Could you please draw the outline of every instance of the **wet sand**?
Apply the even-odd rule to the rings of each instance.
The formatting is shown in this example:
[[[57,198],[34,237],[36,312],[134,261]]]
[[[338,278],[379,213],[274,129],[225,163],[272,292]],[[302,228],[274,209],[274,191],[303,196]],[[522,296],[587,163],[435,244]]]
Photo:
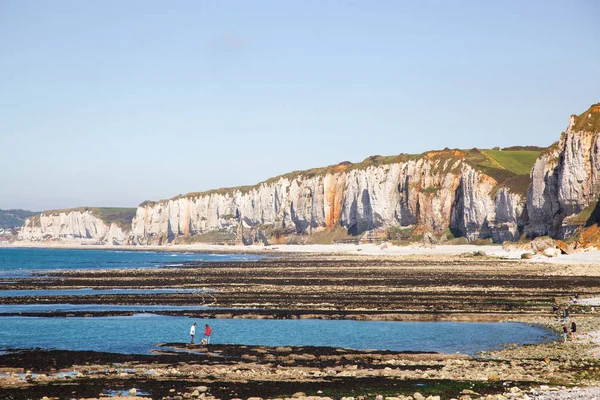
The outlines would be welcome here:
[[[194,252],[222,254],[240,253],[263,254],[289,254],[298,255],[307,254],[330,255],[351,255],[362,254],[372,256],[455,256],[467,253],[482,252],[489,256],[507,259],[520,259],[522,254],[527,252],[533,253],[529,243],[511,243],[507,246],[497,244],[489,245],[428,245],[421,243],[414,243],[404,246],[394,246],[389,243],[379,244],[341,244],[275,245],[265,246],[261,245],[241,246],[204,244],[200,243],[185,245],[181,244],[157,245],[89,245],[80,241],[50,242],[41,243],[17,241],[6,245],[0,245],[0,248],[45,248],[88,250],[141,251],[174,252]],[[541,255],[535,255],[525,262],[567,265],[600,265],[600,250],[588,249],[584,251],[568,255],[564,254],[551,258]]]

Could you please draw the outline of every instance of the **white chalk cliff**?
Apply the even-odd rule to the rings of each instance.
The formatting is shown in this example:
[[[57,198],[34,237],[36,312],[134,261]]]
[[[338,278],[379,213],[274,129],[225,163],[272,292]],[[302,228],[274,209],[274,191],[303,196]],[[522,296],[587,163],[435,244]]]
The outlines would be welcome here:
[[[527,209],[529,220],[525,231],[531,236],[547,235],[564,238],[572,235],[578,226],[570,223],[571,217],[580,213],[588,207],[595,207],[600,195],[600,105],[594,105],[587,111],[579,116],[574,115],[570,117],[567,129],[561,136],[559,141],[545,150],[537,160],[532,170],[530,187],[527,197]]]
[[[343,228],[353,235],[376,231],[380,232],[389,227],[416,227],[417,231],[438,234],[448,231],[468,239],[491,238],[494,242],[515,241],[524,233],[532,237],[543,235],[562,237],[571,235],[577,228],[572,217],[595,205],[600,195],[600,105],[595,105],[580,116],[572,116],[560,141],[541,152],[529,175],[515,175],[492,165],[485,154],[475,149],[469,151],[445,150],[425,153],[417,156],[371,157],[358,164],[344,163],[320,169],[293,173],[270,179],[253,187],[223,189],[185,195],[168,200],[142,203],[135,212],[130,231],[104,221],[88,212],[76,210],[45,214],[28,220],[21,230],[20,239],[29,241],[65,238],[93,239],[105,243],[166,244],[179,239],[191,239],[214,233],[225,233],[230,240],[245,244],[270,241],[273,234],[304,236],[327,230]]]
[[[490,194],[499,183],[493,178],[477,171],[464,161],[465,152],[447,150],[428,154],[404,161],[361,168],[345,164],[337,165],[327,172],[314,175],[300,173],[294,176],[285,176],[263,183],[249,190],[235,189],[189,195],[154,203],[150,202],[139,206],[132,224],[132,242],[138,244],[170,242],[181,236],[191,236],[212,231],[235,229],[240,225],[245,232],[272,227],[289,234],[309,234],[339,225],[353,235],[391,226],[418,226],[428,231],[439,232],[449,229],[470,239],[493,236],[501,240],[514,240],[519,238],[519,223],[524,203],[524,196],[510,192],[508,188],[499,189],[492,198]]]
[[[115,223],[107,223],[95,215],[89,210],[72,209],[74,210],[51,211],[43,213],[37,216],[28,218],[25,222],[19,233],[19,240],[34,242],[41,242],[51,240],[74,241],[87,241],[91,243],[106,244],[126,244],[129,240],[129,232],[125,231]]]

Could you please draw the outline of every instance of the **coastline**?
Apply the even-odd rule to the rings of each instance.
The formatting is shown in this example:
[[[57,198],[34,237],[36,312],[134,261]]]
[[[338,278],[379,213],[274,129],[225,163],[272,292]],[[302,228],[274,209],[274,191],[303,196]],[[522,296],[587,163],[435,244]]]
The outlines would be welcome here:
[[[482,246],[466,245],[444,246],[309,245],[247,246],[183,245],[159,246],[93,246],[63,243],[48,245],[31,244],[1,247],[22,248],[268,254],[262,261],[245,264],[234,262],[218,266],[208,263],[177,269],[154,270],[64,271],[43,283],[54,287],[118,285],[122,282],[147,287],[169,284],[184,287],[201,284],[217,288],[220,304],[233,306],[273,304],[273,308],[265,311],[249,310],[232,313],[227,311],[191,313],[195,318],[317,318],[404,321],[426,320],[443,321],[499,321],[538,324],[558,332],[562,324],[550,312],[552,297],[564,303],[574,289],[593,283],[588,291],[578,292],[587,303],[594,304],[600,285],[598,268],[587,264],[553,265],[544,260],[520,260],[521,250],[506,251],[502,246]],[[331,357],[304,347],[283,356],[280,350],[255,346],[243,347],[235,364],[223,364],[217,359],[200,368],[193,359],[175,358],[169,365],[140,367],[141,358],[133,355],[124,368],[139,369],[137,373],[96,375],[85,371],[73,382],[44,370],[33,370],[47,378],[25,379],[11,375],[0,379],[0,387],[11,390],[16,398],[26,398],[28,391],[34,390],[41,396],[54,394],[47,382],[62,388],[76,382],[78,390],[89,384],[99,393],[103,385],[128,389],[144,382],[159,398],[193,393],[188,388],[201,383],[216,394],[229,398],[219,387],[244,391],[240,397],[274,397],[265,389],[265,382],[280,390],[281,399],[291,397],[286,388],[302,388],[313,397],[319,392],[348,394],[323,377],[344,380],[344,385],[359,387],[355,394],[381,393],[400,398],[394,384],[400,380],[409,385],[464,385],[443,399],[460,397],[459,391],[474,387],[485,393],[507,394],[504,388],[518,387],[532,398],[546,385],[556,389],[570,385],[597,386],[600,382],[599,362],[600,316],[572,306],[572,316],[577,320],[580,335],[577,341],[565,343],[552,342],[525,346],[507,346],[505,350],[487,352],[478,357],[456,359],[440,354],[434,362],[429,355],[382,355],[380,360],[368,355],[354,356],[338,365],[322,366]],[[127,301],[138,304],[164,302],[168,297],[131,296],[105,297],[94,300],[109,304]],[[118,356],[111,355],[86,366],[86,370],[107,371]],[[71,352],[63,355],[71,364],[87,352]],[[170,302],[189,302],[187,295],[169,295]],[[27,369],[24,357],[15,362],[22,375]],[[28,357],[43,358],[46,350],[33,350]],[[361,385],[371,378],[374,385],[367,391]],[[22,285],[35,285],[35,280],[22,279]],[[171,396],[170,388],[180,381],[175,395]],[[348,350],[332,348],[328,351],[345,354]],[[226,350],[215,345],[208,353]],[[195,283],[194,279],[201,270],[202,282]],[[148,371],[162,370],[149,379]],[[72,312],[53,317],[79,316]],[[102,316],[94,313],[81,313],[85,317]],[[409,390],[419,391],[426,386],[415,386]],[[474,256],[472,252],[485,252],[486,256]],[[282,274],[273,277],[275,268]],[[594,253],[582,253],[593,259]],[[259,294],[269,295],[264,301]],[[578,259],[564,256],[565,260]]]
[[[501,245],[427,245],[417,244],[404,246],[365,244],[322,244],[296,245],[284,244],[280,245],[260,246],[256,245],[244,246],[202,244],[146,245],[90,245],[78,242],[56,243],[15,242],[5,245],[0,245],[0,249],[7,248],[30,248],[53,249],[89,250],[134,251],[218,253],[284,254],[295,255],[307,254],[336,255],[393,256],[458,256],[466,253],[483,252],[487,256],[537,263],[546,263],[562,265],[600,265],[600,250],[575,253],[568,255],[564,254],[553,257],[548,257],[541,255],[533,255],[530,259],[522,260],[521,255],[526,251],[518,248],[505,248]]]

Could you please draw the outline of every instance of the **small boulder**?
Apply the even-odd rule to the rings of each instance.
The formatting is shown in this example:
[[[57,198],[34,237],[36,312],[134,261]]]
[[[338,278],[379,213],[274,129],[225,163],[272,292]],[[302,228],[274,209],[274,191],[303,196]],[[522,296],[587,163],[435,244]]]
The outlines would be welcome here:
[[[303,392],[297,392],[292,395],[292,398],[297,398],[306,397],[306,394]]]
[[[521,255],[521,259],[531,259],[532,257],[532,253],[522,253]]]
[[[550,258],[555,257],[561,254],[561,252],[559,249],[555,248],[548,248],[543,251],[543,255]]]
[[[556,247],[560,250],[562,254],[566,254],[569,255],[574,253],[574,251],[573,247],[568,245],[568,244],[563,241],[559,240],[556,240],[555,243]]]
[[[438,241],[437,240],[434,235],[430,232],[424,232],[423,235],[422,239],[423,243],[432,245],[433,244],[437,244]]]
[[[549,237],[545,236],[541,236],[543,237],[536,237],[531,243],[531,247],[535,254],[542,254],[546,249],[550,248],[554,249],[555,248],[555,244],[553,239]]]
[[[137,392],[136,388],[133,388],[129,390],[128,393],[131,396],[136,396]]]

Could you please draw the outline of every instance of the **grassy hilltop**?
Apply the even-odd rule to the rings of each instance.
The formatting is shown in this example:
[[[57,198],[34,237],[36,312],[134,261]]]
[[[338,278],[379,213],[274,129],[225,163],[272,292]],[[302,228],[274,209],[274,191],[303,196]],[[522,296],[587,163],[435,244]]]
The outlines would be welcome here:
[[[26,218],[28,218],[39,213],[20,209],[11,209],[9,210],[0,210],[0,229],[8,229],[22,226]]]
[[[411,161],[423,158],[434,158],[443,161],[447,159],[456,160],[464,159],[471,166],[492,177],[498,181],[498,187],[508,187],[514,192],[525,195],[529,185],[529,175],[535,161],[544,148],[533,146],[515,146],[511,147],[482,150],[474,148],[469,150],[447,149],[416,154],[401,154],[393,156],[387,156],[375,155],[368,157],[362,161],[354,163],[346,161],[324,167],[296,171],[273,177],[253,185],[214,189],[200,192],[193,192],[176,196],[171,199],[190,198],[218,194],[231,194],[237,191],[247,193],[263,184],[269,184],[283,178],[292,180],[301,177],[308,178],[330,174]],[[147,200],[140,204],[140,206],[151,205],[162,202],[167,202],[168,200],[153,201]]]

